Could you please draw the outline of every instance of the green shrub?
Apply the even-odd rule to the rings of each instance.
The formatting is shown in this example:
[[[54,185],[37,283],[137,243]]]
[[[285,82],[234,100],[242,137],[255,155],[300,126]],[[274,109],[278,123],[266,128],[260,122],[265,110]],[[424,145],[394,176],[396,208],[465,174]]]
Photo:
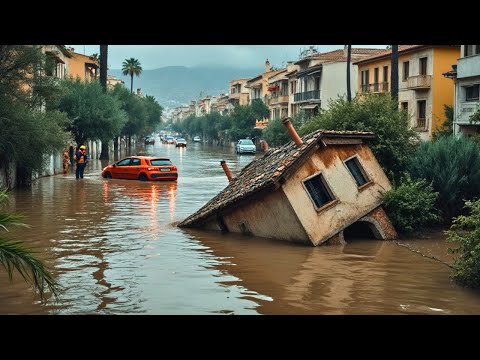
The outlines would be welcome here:
[[[410,164],[409,169],[412,178],[421,179],[425,179],[429,182],[432,182],[434,190],[438,192],[437,208],[441,211],[445,221],[448,222],[452,217],[460,214],[462,210],[464,201],[480,196],[480,147],[473,141],[464,137],[458,138],[451,136],[439,138],[436,142],[426,142],[422,143]]]
[[[385,193],[383,199],[384,203],[384,207],[392,223],[398,232],[405,233],[409,233],[424,225],[438,221],[439,218],[434,206],[438,196],[438,192],[434,192],[432,185],[423,179],[417,180],[412,180],[408,175],[401,180],[400,185]]]
[[[467,215],[461,215],[454,219],[450,230],[446,231],[449,241],[455,242],[459,244],[458,248],[448,250],[459,255],[455,259],[453,274],[453,279],[461,285],[471,287],[480,287],[480,200],[475,201],[465,201],[465,209],[470,213]]]

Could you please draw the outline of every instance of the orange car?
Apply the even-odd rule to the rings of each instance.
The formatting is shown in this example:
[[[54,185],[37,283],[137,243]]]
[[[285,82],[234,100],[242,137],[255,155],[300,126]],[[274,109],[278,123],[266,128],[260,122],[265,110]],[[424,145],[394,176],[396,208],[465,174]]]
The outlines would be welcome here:
[[[178,174],[176,166],[167,158],[140,156],[132,156],[121,160],[104,168],[102,172],[102,177],[106,178],[127,179],[137,179],[142,181],[155,180],[177,180]]]

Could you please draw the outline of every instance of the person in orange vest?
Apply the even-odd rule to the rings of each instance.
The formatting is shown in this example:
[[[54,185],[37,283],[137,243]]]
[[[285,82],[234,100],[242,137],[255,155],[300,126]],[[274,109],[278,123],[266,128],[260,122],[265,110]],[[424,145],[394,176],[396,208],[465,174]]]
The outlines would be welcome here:
[[[70,158],[68,152],[67,148],[64,148],[63,153],[63,175],[65,176],[68,174]]]
[[[75,153],[74,158],[77,164],[76,169],[76,179],[83,178],[84,174],[84,171],[87,161],[86,147],[83,145],[79,146],[79,150]]]

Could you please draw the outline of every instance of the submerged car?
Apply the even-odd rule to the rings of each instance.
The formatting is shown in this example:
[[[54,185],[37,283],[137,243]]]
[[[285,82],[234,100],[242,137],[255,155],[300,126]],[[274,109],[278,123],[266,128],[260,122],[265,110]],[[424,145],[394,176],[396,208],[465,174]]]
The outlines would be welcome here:
[[[251,153],[255,154],[256,152],[256,147],[252,140],[250,139],[240,139],[237,144],[236,146],[236,150],[237,154],[247,153]]]
[[[174,144],[174,137],[172,136],[166,136],[163,141],[164,144]]]
[[[195,136],[193,139],[194,142],[201,142],[201,138],[199,136]]]
[[[170,180],[177,180],[178,176],[178,172],[176,166],[168,158],[140,156],[130,156],[108,166],[104,168],[101,175],[105,178],[128,179],[145,181]]]
[[[177,138],[175,141],[176,147],[186,147],[187,145],[187,143],[185,139],[183,138]]]

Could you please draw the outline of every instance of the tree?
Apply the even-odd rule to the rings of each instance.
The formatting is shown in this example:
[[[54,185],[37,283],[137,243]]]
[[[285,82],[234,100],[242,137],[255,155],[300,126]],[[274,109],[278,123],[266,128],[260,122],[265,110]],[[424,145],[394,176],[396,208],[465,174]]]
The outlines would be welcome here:
[[[24,279],[33,285],[35,291],[38,291],[42,300],[44,300],[45,290],[49,290],[56,298],[61,290],[59,285],[41,261],[34,256],[33,251],[24,247],[21,242],[13,240],[4,236],[0,232],[0,263],[7,272],[10,281],[12,281],[13,271],[17,270]],[[9,196],[8,192],[4,189],[0,189],[0,231],[4,230],[7,231],[7,226],[15,226],[26,227],[27,225],[22,222],[23,218],[21,215],[12,213],[2,210],[2,207],[8,202]]]
[[[398,78],[399,80],[398,73],[398,45],[392,45],[391,64],[391,94],[392,98],[394,101],[395,108],[398,109]]]
[[[351,102],[352,97],[351,96],[351,76],[350,72],[351,60],[351,45],[347,45],[347,101],[350,102]]]
[[[44,75],[47,64],[47,59],[38,46],[15,45],[0,45],[0,167],[5,164],[16,163],[17,167],[17,185],[26,186],[30,184],[32,171],[41,171],[44,164],[44,155],[52,152],[63,147],[67,139],[67,133],[63,130],[68,117],[53,109],[61,91],[58,80]],[[7,175],[7,187],[15,185],[8,180],[12,177]],[[6,172],[11,167],[5,166]],[[40,111],[43,107],[44,111]]]
[[[466,215],[461,215],[454,219],[450,230],[446,231],[447,237],[449,241],[458,243],[458,247],[449,251],[458,254],[455,260],[453,268],[453,279],[461,285],[476,288],[480,287],[480,200],[475,201],[466,201],[465,204]]]
[[[437,130],[433,133],[433,140],[437,140],[439,137],[444,136],[449,136],[453,134],[453,107],[448,105],[444,104],[444,112],[446,119],[443,123],[441,128]]]
[[[468,200],[476,198],[480,196],[480,149],[478,145],[470,139],[463,137],[458,138],[452,135],[441,137],[436,142],[423,142],[418,149],[412,159],[408,169],[412,177],[418,179],[425,179],[433,184],[434,190],[439,193],[438,200],[436,206],[442,213],[445,222],[449,222],[453,216],[456,216],[461,213],[464,200]]]
[[[97,62],[100,62],[100,57],[98,53],[94,53],[89,57],[93,60]],[[107,44],[106,46],[108,46]]]
[[[163,109],[156,100],[154,96],[146,95],[142,100],[147,112],[147,126],[145,130],[146,133],[152,133],[161,122],[161,118]]]
[[[107,82],[108,62],[108,45],[100,45],[100,83],[104,90],[105,92],[107,88]]]
[[[345,96],[329,103],[329,109],[306,121],[305,125],[300,128],[299,135],[304,135],[318,129],[334,130],[341,131],[345,130],[354,131],[371,131],[376,135],[376,139],[371,142],[370,146],[380,164],[391,180],[395,178],[399,179],[417,148],[419,139],[418,133],[409,127],[408,115],[406,111],[398,111],[392,98],[385,94],[373,94],[367,97],[357,97],[351,102],[346,101]]]
[[[60,102],[59,109],[67,114],[70,120],[68,128],[74,136],[75,140],[78,145],[84,144],[88,140],[94,140],[99,139],[106,143],[115,136],[119,135],[127,119],[125,114],[121,109],[121,104],[115,97],[108,93],[104,93],[102,87],[96,82],[84,83],[78,80],[70,80],[65,83],[65,93]]]
[[[133,76],[135,75],[138,77],[142,72],[142,68],[140,63],[138,59],[130,58],[131,59],[126,59],[122,64],[122,71],[123,75],[130,75],[131,79],[131,94],[133,94]]]

